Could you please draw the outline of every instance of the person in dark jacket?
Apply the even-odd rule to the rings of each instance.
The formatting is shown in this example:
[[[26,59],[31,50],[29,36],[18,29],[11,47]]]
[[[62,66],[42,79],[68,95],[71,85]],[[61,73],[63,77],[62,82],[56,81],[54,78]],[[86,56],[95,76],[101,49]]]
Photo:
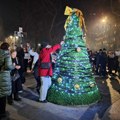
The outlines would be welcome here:
[[[24,68],[25,72],[27,72],[28,64],[28,62],[30,58],[30,54],[28,52],[27,47],[22,48],[24,49]]]
[[[14,100],[17,101],[21,101],[21,99],[18,94],[18,91],[22,90],[22,83],[20,79],[20,78],[15,79],[17,80],[12,80],[12,91],[11,95],[7,97],[8,103],[9,104],[11,105],[13,102],[13,94],[14,96]],[[11,76],[14,76],[15,73],[19,71],[17,70],[19,70],[21,66],[19,64],[16,55],[17,57],[17,53],[16,50],[12,50],[11,53],[12,60],[13,64],[15,67],[16,68],[11,71]]]
[[[64,42],[62,40],[61,45],[59,44],[53,46],[53,47],[46,43],[42,44],[41,46],[42,48],[40,52],[39,58],[39,62],[40,64],[39,68],[38,72],[39,70],[39,75],[41,79],[41,83],[40,94],[39,101],[43,103],[45,103],[48,101],[46,100],[47,92],[48,90],[51,85],[51,77],[53,73],[52,70],[51,54],[51,53],[56,51],[57,50],[61,48],[61,46]],[[50,67],[46,68],[44,67],[48,65],[48,66]]]
[[[100,64],[100,71],[99,75],[103,75],[101,76],[106,77],[107,73],[106,71],[106,67],[108,60],[107,58],[106,49],[104,48],[100,57],[100,62],[99,60]]]
[[[25,74],[24,61],[24,51],[22,47],[17,47],[16,52],[17,50],[17,55],[18,61],[21,67],[18,71],[20,75],[20,78],[23,84],[25,83]]]
[[[100,69],[100,64],[102,53],[102,49],[100,49],[98,53],[97,51],[96,58],[96,75],[99,75]]]
[[[115,73],[117,73],[119,68],[119,62],[118,57],[115,52],[114,63],[114,67]]]
[[[108,71],[109,75],[113,75],[112,70],[113,72],[114,66],[114,59],[115,55],[114,55],[113,51],[109,51],[108,58]]]
[[[102,49],[99,50],[99,54],[97,55],[96,64],[96,74],[100,75],[101,76],[106,77],[107,73],[106,71],[107,59],[106,49],[104,47],[103,51]],[[98,69],[99,69],[99,70],[98,71]]]
[[[0,47],[0,119],[3,119],[1,118],[6,117],[6,96],[10,95],[11,93],[11,89],[12,91],[11,86],[11,79],[10,72],[13,68],[14,70],[14,64],[13,66],[12,61],[9,51],[9,44],[7,43],[2,43]]]

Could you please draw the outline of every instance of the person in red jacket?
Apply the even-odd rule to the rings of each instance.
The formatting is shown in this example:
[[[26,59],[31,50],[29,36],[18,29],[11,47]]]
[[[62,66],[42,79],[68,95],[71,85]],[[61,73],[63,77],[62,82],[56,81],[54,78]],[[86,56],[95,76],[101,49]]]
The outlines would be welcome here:
[[[53,73],[52,69],[51,54],[51,53],[56,51],[57,50],[61,48],[61,45],[65,42],[61,41],[61,43],[53,46],[48,45],[50,44],[44,43],[41,45],[42,48],[40,52],[39,59],[39,68],[38,72],[39,70],[39,75],[41,80],[41,84],[40,93],[39,101],[43,103],[45,103],[48,101],[46,100],[47,92],[48,90],[51,85],[51,77]]]

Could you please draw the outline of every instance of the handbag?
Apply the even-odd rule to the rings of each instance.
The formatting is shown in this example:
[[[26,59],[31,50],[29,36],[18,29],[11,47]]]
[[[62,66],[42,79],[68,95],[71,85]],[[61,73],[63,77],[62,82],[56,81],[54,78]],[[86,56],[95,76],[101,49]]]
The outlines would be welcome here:
[[[20,79],[20,76],[18,72],[19,71],[15,71],[15,73],[13,75],[12,77],[11,75],[12,81],[16,81],[19,77]]]
[[[40,68],[43,69],[49,69],[51,67],[51,63],[49,62],[42,62],[44,63],[40,63]]]

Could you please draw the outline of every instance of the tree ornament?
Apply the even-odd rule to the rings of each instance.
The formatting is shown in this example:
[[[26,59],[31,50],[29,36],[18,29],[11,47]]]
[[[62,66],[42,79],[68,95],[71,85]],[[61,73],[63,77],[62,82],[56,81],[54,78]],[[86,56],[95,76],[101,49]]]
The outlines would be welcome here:
[[[75,84],[74,88],[77,89],[79,89],[81,87],[77,84]]]
[[[77,50],[75,51],[80,52],[81,50],[81,48],[79,47],[75,49]]]
[[[90,85],[91,88],[95,86],[95,83],[91,82]]]
[[[58,83],[62,83],[62,78],[58,77],[60,78],[57,79]]]

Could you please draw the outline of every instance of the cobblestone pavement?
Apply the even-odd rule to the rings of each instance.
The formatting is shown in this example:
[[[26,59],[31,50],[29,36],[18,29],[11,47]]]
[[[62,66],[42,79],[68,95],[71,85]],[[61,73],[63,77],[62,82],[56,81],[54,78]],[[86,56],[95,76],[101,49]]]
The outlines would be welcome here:
[[[37,102],[38,98],[38,95],[36,91],[35,90],[35,81],[32,75],[30,75],[30,74],[26,76],[26,82],[24,86],[24,90],[22,94],[21,92],[22,101],[20,102],[14,102],[14,104],[10,106],[11,105],[7,105],[8,117],[8,119],[3,119],[6,120],[120,120],[120,79],[117,77],[119,76],[110,77],[109,75],[109,78],[96,77],[96,82],[100,91],[102,98],[100,102],[91,105],[77,106],[62,106],[53,104],[48,102],[49,103],[41,103]]]

